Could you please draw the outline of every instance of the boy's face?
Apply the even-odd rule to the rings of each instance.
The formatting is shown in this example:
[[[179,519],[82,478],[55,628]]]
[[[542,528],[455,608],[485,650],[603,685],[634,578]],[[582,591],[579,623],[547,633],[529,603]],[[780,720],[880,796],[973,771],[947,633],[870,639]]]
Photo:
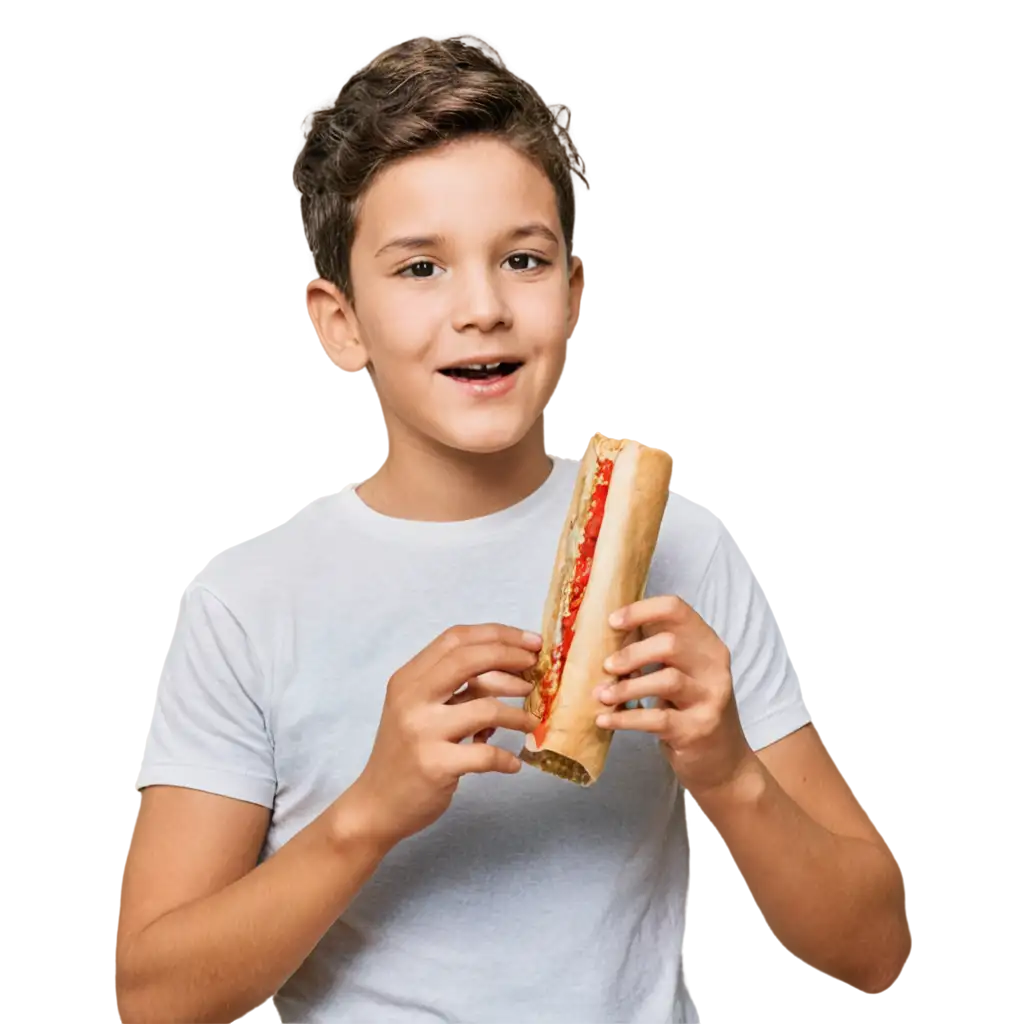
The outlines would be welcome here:
[[[438,150],[417,154],[386,166],[364,195],[350,261],[357,313],[333,285],[318,279],[307,290],[311,316],[330,358],[347,371],[368,368],[381,402],[392,443],[435,443],[472,453],[504,451],[521,441],[541,415],[558,382],[565,360],[567,341],[577,322],[583,282],[582,262],[575,256],[568,271],[554,188],[535,164],[498,139],[483,136],[459,139]],[[488,383],[462,380],[452,367],[499,363],[520,364],[514,373]],[[527,225],[531,230],[516,237],[513,232]]]

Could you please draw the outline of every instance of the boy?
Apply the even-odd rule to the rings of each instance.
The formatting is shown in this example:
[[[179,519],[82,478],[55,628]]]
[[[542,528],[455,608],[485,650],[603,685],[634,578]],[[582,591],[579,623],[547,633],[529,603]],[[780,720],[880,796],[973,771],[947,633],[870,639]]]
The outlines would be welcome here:
[[[284,1021],[697,1021],[680,962],[688,871],[684,788],[719,829],[776,936],[806,962],[870,993],[886,988],[901,970],[910,945],[899,868],[820,744],[766,598],[728,532],[711,512],[672,494],[645,597],[616,624],[633,640],[609,669],[623,680],[603,696],[616,736],[602,780],[588,791],[520,765],[514,753],[538,721],[522,709],[555,548],[579,463],[545,453],[542,413],[558,381],[580,308],[584,269],[572,251],[574,146],[537,94],[488,53],[459,41],[418,38],[388,50],[348,81],[333,107],[316,113],[295,169],[306,233],[320,276],[306,290],[309,313],[327,355],[346,372],[367,370],[380,400],[389,439],[389,456],[373,478],[311,503],[287,523],[217,556],[187,587],[163,674],[141,774],[142,805],[125,872],[117,950],[117,995],[123,1020],[232,1020],[272,996]]]

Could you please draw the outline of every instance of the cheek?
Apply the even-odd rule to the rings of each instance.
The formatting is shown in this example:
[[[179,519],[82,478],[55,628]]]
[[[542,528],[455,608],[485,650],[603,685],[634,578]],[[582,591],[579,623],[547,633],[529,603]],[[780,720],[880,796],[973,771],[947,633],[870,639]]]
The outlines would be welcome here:
[[[371,323],[364,322],[363,329],[370,358],[379,374],[386,379],[408,379],[436,361],[434,354],[430,323],[421,315],[417,316],[406,309],[393,306],[385,309],[384,315],[376,315]]]
[[[525,297],[516,310],[516,334],[530,345],[534,356],[558,362],[564,359],[568,326],[568,312],[566,300],[560,289],[557,294],[538,294]]]

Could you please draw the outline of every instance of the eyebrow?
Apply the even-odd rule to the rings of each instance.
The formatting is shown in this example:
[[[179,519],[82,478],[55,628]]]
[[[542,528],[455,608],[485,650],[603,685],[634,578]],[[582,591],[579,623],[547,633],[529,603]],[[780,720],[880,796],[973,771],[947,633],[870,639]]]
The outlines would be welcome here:
[[[426,249],[440,245],[441,241],[439,234],[408,234],[397,239],[393,239],[378,249],[376,255],[381,256],[393,249]]]
[[[545,224],[538,222],[532,222],[514,229],[507,236],[509,240],[517,240],[521,238],[533,236],[541,236],[556,245],[559,243],[558,236]]]
[[[424,235],[422,236],[407,236],[397,237],[389,241],[376,252],[375,259],[391,249],[404,249],[408,250],[440,245],[445,241],[444,237],[439,235]],[[505,239],[512,241],[531,236],[541,236],[557,245],[559,240],[556,234],[544,224],[539,222],[533,222],[516,227],[506,234]]]

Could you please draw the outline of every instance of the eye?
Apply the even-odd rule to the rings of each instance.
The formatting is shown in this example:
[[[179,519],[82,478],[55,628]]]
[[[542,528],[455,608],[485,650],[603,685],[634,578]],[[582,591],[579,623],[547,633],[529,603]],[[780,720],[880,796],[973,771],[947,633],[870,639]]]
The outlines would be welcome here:
[[[521,266],[513,267],[516,270],[525,270],[538,269],[539,266],[549,265],[549,261],[543,259],[533,254],[527,253],[516,253],[508,258],[509,261],[518,260],[520,261],[533,259],[537,262],[538,267]]]
[[[399,272],[398,276],[415,277],[423,279],[428,279],[434,275],[430,273],[423,274],[419,273],[408,274],[408,272],[418,268],[431,268],[437,265],[427,260],[419,260],[409,265]]]

